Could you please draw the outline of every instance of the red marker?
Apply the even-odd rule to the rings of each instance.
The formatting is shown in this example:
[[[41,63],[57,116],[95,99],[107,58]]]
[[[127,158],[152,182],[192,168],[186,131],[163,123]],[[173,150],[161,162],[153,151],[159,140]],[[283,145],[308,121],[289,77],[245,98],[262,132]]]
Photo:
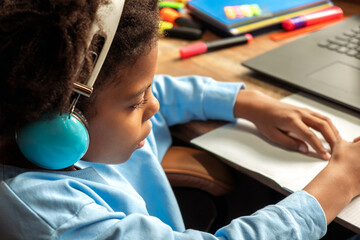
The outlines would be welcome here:
[[[183,47],[180,50],[180,56],[181,58],[185,58],[211,51],[242,44],[248,43],[254,40],[251,34],[246,34],[244,35],[234,37],[226,38],[209,42],[204,42],[191,45]]]
[[[284,20],[282,23],[282,27],[286,30],[288,31],[315,24],[321,23],[339,18],[343,16],[343,12],[341,8],[334,6],[335,7],[330,7],[322,10],[307,14],[292,18]]]

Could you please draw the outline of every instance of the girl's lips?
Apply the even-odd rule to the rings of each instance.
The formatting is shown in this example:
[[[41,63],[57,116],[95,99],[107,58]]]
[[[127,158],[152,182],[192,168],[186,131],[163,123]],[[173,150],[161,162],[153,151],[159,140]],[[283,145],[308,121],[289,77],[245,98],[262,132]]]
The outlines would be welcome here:
[[[137,148],[142,148],[145,144],[145,139],[143,140],[138,144]]]
[[[151,132],[152,126],[152,122],[149,120],[147,121],[150,126],[148,133],[144,136],[143,135],[144,139],[140,142],[139,142],[136,148],[137,149],[142,148],[145,144],[145,140],[149,135]]]

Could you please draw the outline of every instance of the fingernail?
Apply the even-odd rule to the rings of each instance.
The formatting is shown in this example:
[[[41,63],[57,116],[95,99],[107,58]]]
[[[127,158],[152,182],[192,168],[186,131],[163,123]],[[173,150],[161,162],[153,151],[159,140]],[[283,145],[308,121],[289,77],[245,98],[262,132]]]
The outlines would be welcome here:
[[[329,160],[331,157],[330,153],[327,152],[323,155],[326,160]]]
[[[309,152],[308,151],[308,149],[306,145],[304,144],[300,144],[298,148],[299,151],[305,153]]]

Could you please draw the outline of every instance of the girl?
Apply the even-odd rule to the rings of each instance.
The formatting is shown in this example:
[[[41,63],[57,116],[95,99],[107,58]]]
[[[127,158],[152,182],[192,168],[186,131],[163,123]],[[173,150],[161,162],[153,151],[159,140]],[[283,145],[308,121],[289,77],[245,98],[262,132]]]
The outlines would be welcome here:
[[[343,141],[329,119],[316,113],[279,102],[260,93],[246,90],[242,83],[225,83],[198,76],[175,78],[168,76],[154,76],[157,56],[157,0],[126,0],[120,22],[109,28],[118,29],[97,79],[97,70],[109,39],[102,34],[108,26],[104,22],[110,16],[118,16],[122,9],[114,6],[124,1],[80,0],[76,1],[58,0],[10,1],[1,2],[0,21],[1,100],[0,105],[1,142],[0,227],[2,239],[273,239],[318,239],[326,233],[326,227],[360,190],[360,143],[348,143]],[[237,118],[245,118],[252,121],[264,135],[273,141],[289,148],[307,152],[306,142],[312,146],[322,158],[331,162],[303,191],[296,192],[277,204],[262,209],[250,216],[235,219],[228,225],[218,230],[214,235],[194,230],[185,230],[179,209],[170,186],[160,165],[161,160],[171,143],[169,126],[191,120],[219,119],[233,121]],[[38,153],[46,159],[42,165],[35,161],[18,145],[22,131],[38,120],[48,122],[73,112],[75,105],[88,120],[88,134],[91,140],[85,155],[74,164],[52,165],[55,160],[47,151]],[[332,149],[332,157],[324,148],[309,127],[322,133]],[[92,95],[90,87],[84,85],[95,76],[96,80]],[[298,135],[299,139],[291,138],[289,133]],[[66,162],[65,153],[58,158]],[[79,92],[90,97],[81,96],[77,102]],[[93,34],[94,25],[100,28]]]

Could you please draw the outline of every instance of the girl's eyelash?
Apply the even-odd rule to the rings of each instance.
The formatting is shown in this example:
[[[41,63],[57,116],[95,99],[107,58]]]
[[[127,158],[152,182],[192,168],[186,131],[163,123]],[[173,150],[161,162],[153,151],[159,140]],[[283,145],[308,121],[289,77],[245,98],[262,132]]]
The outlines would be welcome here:
[[[141,100],[142,101],[132,106],[131,107],[131,108],[136,109],[140,108],[145,104],[147,103],[147,98],[144,98]]]

